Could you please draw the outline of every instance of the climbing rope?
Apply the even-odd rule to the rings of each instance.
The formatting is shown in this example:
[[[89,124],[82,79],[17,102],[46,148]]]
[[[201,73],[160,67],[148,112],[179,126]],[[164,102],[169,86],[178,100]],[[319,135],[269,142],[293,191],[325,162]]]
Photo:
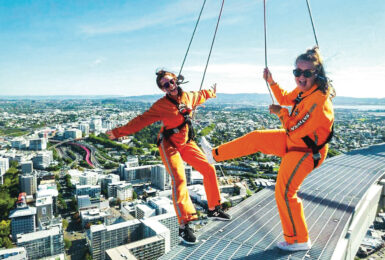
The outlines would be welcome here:
[[[214,34],[211,45],[209,53],[206,64],[202,78],[199,90],[199,92],[202,88],[206,73],[207,69],[210,59],[212,51],[216,37],[217,32],[223,9],[224,3],[225,0],[222,0],[221,8],[219,14],[217,21],[217,22]]]
[[[264,41],[265,59],[265,68],[268,68],[267,63],[267,31],[266,14],[266,0],[263,1],[264,11]],[[266,79],[265,81],[266,85],[273,103],[274,105],[274,100],[271,92],[270,87]]]
[[[206,0],[204,0],[204,1],[201,8],[198,18],[193,31],[190,41],[188,45],[188,47],[183,60],[180,70],[178,74],[178,80],[180,76],[183,69],[184,65],[185,62],[191,45],[198,25],[206,2]]]
[[[311,21],[313,32],[317,48],[318,47],[319,47],[318,41],[315,28],[313,20],[311,11],[310,7],[309,2],[310,1],[306,0],[308,10],[310,19]]]

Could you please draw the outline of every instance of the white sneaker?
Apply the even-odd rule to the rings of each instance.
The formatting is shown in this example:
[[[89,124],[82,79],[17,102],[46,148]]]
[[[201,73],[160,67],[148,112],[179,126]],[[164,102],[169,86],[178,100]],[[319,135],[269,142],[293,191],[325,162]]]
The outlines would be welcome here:
[[[206,156],[207,159],[210,164],[215,164],[217,163],[213,157],[212,152],[212,147],[208,141],[207,141],[205,137],[201,137],[200,142],[201,147]]]
[[[289,244],[289,243],[285,241],[279,242],[277,243],[277,247],[283,250],[288,251],[295,251],[310,250],[312,246],[310,239],[308,241],[303,243],[299,243]]]

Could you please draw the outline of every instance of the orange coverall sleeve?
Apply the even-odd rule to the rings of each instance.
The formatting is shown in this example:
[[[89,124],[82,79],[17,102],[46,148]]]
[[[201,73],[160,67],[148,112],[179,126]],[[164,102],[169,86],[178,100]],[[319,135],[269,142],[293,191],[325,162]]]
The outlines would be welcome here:
[[[205,89],[198,92],[190,92],[189,95],[190,93],[191,106],[194,108],[199,105],[205,102],[207,99],[216,97],[216,95],[211,89],[207,90]]]
[[[160,99],[157,102],[152,105],[150,109],[144,112],[143,114],[139,115],[131,120],[125,125],[124,126],[113,129],[112,132],[116,138],[132,134],[139,131],[145,127],[153,123],[162,119],[161,116],[161,111],[157,108],[159,107],[158,103],[160,103]]]
[[[318,90],[317,92],[302,101],[303,103],[303,107],[300,111],[298,115],[290,116],[288,110],[283,107],[278,115],[281,122],[284,128],[289,136],[294,139],[299,139],[314,132],[318,128],[330,126],[333,121],[334,115],[331,106],[329,103],[328,97]]]
[[[289,92],[281,88],[280,87],[277,83],[270,85],[270,87],[277,101],[280,105],[286,106],[290,106],[294,105],[294,101],[295,99],[298,95],[299,91],[297,89],[293,89],[295,90]]]

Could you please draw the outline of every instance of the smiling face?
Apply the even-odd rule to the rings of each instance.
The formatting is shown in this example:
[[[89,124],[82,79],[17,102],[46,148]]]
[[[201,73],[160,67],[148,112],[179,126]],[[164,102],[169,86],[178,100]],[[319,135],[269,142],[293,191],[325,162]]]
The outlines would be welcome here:
[[[316,76],[316,72],[315,74],[316,69],[312,62],[308,61],[300,60],[298,60],[296,66],[296,70],[301,72],[297,74],[301,74],[299,76],[295,75],[295,80],[297,85],[300,89],[300,90],[304,92],[310,89],[314,84],[314,83]],[[310,75],[306,75],[309,71],[312,72],[311,76],[309,77],[304,77]]]
[[[162,91],[163,91],[169,95],[176,97],[178,94],[178,88],[176,83],[176,79],[170,75],[165,75],[160,81],[160,83],[162,87]]]

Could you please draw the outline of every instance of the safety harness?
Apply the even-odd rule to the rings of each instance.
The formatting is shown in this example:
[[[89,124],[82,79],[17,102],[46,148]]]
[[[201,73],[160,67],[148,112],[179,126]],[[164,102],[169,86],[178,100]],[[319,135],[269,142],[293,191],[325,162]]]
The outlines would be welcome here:
[[[313,154],[314,167],[315,169],[318,165],[321,158],[321,155],[319,151],[332,139],[334,132],[334,125],[333,123],[331,131],[328,136],[326,140],[323,144],[319,145],[316,144],[308,135],[301,138],[307,146],[309,148],[293,147],[288,150],[289,151],[310,152],[314,153]],[[312,92],[312,93],[305,97],[301,97],[303,92],[300,92],[297,97],[294,101],[294,105],[290,115],[291,116],[297,105],[305,98],[309,96],[315,92],[316,91],[321,89],[317,88]]]
[[[160,134],[157,144],[159,146],[163,139],[169,139],[173,134],[178,133],[179,133],[181,129],[186,126],[187,124],[189,128],[188,133],[188,138],[187,143],[194,139],[195,137],[195,132],[193,128],[192,121],[192,117],[190,116],[192,109],[188,108],[185,104],[181,103],[179,103],[168,95],[166,95],[166,98],[174,104],[177,108],[179,112],[184,118],[184,122],[175,128],[167,129],[164,127],[162,132]]]

